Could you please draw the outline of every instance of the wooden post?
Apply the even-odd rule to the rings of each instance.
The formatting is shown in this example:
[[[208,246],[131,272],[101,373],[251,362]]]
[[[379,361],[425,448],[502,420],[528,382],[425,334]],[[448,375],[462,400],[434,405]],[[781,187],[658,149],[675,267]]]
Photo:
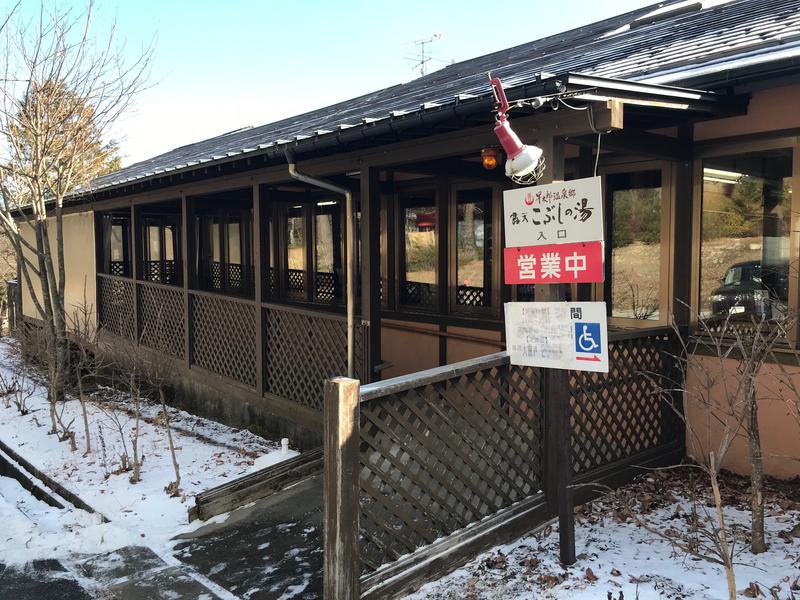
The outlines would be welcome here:
[[[139,287],[138,283],[139,259],[139,234],[137,214],[137,209],[135,205],[131,204],[130,209],[130,230],[131,268],[131,274],[133,289],[133,296],[134,342],[137,346],[141,340],[142,326],[140,321],[139,306]]]
[[[575,563],[574,507],[573,495],[570,486],[572,481],[570,399],[569,371],[557,369],[548,369],[545,373],[545,392],[547,416],[547,453],[546,492],[551,511],[559,513],[559,546],[561,563],[568,565]],[[563,138],[555,137],[550,133],[538,142],[544,152],[546,169],[540,183],[564,180],[564,165]],[[547,286],[536,286],[535,297],[537,301],[565,302],[570,291],[570,284],[552,284]]]
[[[192,328],[190,311],[191,309],[191,299],[189,293],[190,284],[193,283],[190,279],[192,272],[190,269],[190,262],[194,257],[197,250],[190,242],[189,235],[189,226],[190,220],[188,199],[183,191],[181,193],[181,232],[180,239],[181,243],[182,275],[182,281],[184,304],[183,310],[184,326],[184,358],[188,367],[192,362],[191,350]]]
[[[264,346],[263,309],[262,305],[263,299],[263,262],[262,247],[264,236],[262,229],[262,204],[259,184],[254,184],[252,192],[253,219],[252,232],[253,271],[254,275],[253,279],[255,307],[255,329],[257,381],[256,386],[259,396],[264,394]]]
[[[359,421],[360,381],[352,379],[341,377],[325,381],[324,392],[324,533],[324,599],[357,600],[360,596],[359,517]]]
[[[672,221],[674,234],[672,238],[673,256],[673,293],[669,301],[675,321],[680,325],[687,325],[691,322],[692,255],[693,163],[690,158],[673,162],[674,174],[674,195]],[[687,152],[691,152],[693,136],[693,126],[688,124],[678,127],[678,138],[681,145]]]
[[[549,463],[551,486],[549,491],[556,496],[559,521],[559,546],[561,562],[566,565],[574,564],[576,560],[574,522],[574,499],[570,486],[572,482],[572,436],[569,371],[560,369],[549,369],[546,373],[546,383],[545,387],[548,406],[548,425]],[[569,284],[550,285],[551,291],[550,301],[565,301]]]
[[[361,319],[367,326],[367,333],[364,362],[365,371],[361,376],[366,383],[380,379],[373,369],[381,362],[381,303],[380,286],[381,282],[380,213],[381,198],[380,193],[380,170],[374,167],[363,167],[360,176],[361,230]]]

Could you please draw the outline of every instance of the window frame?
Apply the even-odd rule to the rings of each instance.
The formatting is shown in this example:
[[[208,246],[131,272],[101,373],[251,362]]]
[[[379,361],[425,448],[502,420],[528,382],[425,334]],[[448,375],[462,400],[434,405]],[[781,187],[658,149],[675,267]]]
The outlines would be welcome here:
[[[659,278],[660,285],[659,296],[659,319],[638,319],[631,317],[612,316],[610,298],[607,305],[608,327],[631,329],[642,329],[669,326],[674,308],[674,271],[675,217],[675,180],[676,172],[670,160],[655,160],[613,164],[603,167],[599,170],[603,195],[604,231],[604,275],[605,281],[593,284],[593,296],[598,301],[607,301],[607,290],[611,289],[612,266],[609,230],[612,225],[612,206],[607,179],[608,175],[660,170],[661,174],[662,203]]]
[[[253,221],[252,208],[196,208],[193,212],[196,244],[197,270],[195,281],[197,290],[246,298],[254,298],[256,281],[254,275]],[[240,247],[242,278],[242,285],[235,289],[230,285],[228,247],[228,224],[232,219],[240,222]],[[204,239],[204,231],[206,224],[213,224],[213,219],[219,219],[220,263],[227,266],[220,272],[221,282],[219,290],[209,284],[209,278],[206,267],[213,262],[213,250],[210,246],[210,228],[208,233],[209,239]]]
[[[692,250],[690,300],[691,311],[690,326],[697,327],[700,305],[700,288],[702,240],[703,184],[703,162],[708,159],[772,150],[787,149],[792,150],[792,173],[790,177],[793,191],[800,190],[800,136],[775,136],[762,139],[725,139],[696,141],[692,171],[693,175],[692,206]],[[800,193],[792,193],[790,230],[789,255],[790,263],[800,264]],[[790,311],[797,311],[800,306],[800,276],[796,269],[789,268],[788,306]],[[796,347],[800,341],[800,323],[790,333],[790,343]]]
[[[141,281],[179,287],[183,285],[182,227],[182,218],[180,212],[172,213],[154,211],[150,213],[142,211],[137,216],[136,225],[139,230],[138,238],[141,242],[137,245],[138,259],[137,279]],[[160,281],[152,281],[144,264],[155,261],[149,259],[150,244],[149,227],[157,227],[160,250],[160,272],[164,274],[164,278]],[[166,272],[167,274],[166,263],[169,262],[166,256],[166,228],[172,228],[172,248],[174,268],[173,281],[167,281]]]
[[[133,251],[131,233],[133,219],[129,209],[126,214],[120,211],[97,212],[96,217],[100,243],[97,248],[98,254],[98,270],[100,274],[131,279],[133,275],[133,261],[132,257]],[[122,239],[123,261],[112,261],[112,228],[118,224],[122,226]],[[122,263],[123,275],[112,273],[112,263]]]
[[[310,201],[311,238],[306,240],[306,247],[310,247],[311,253],[310,302],[317,305],[342,306],[346,303],[347,270],[346,249],[346,221],[345,202],[339,198],[332,199],[336,204],[319,207],[317,203],[326,201],[325,199],[315,198]],[[338,282],[339,296],[329,300],[324,300],[317,297],[319,275],[317,249],[318,236],[317,223],[317,215],[331,214],[332,235],[337,236],[335,228],[338,222],[338,243],[333,240],[334,257],[332,268],[332,274],[339,279],[334,285],[334,289]],[[335,258],[336,254],[335,249],[337,245],[340,262],[340,277],[337,273]],[[356,253],[360,243],[360,236],[357,236]]]
[[[448,207],[449,217],[448,224],[449,228],[448,269],[447,279],[448,283],[448,313],[455,316],[473,317],[499,317],[502,305],[501,297],[503,293],[502,284],[502,186],[499,182],[482,181],[454,182],[449,186]],[[491,260],[490,270],[484,267],[485,277],[489,276],[490,302],[483,306],[470,306],[457,303],[458,295],[458,192],[470,190],[491,190],[491,195],[488,210],[491,220],[491,246],[488,253]]]
[[[396,207],[393,226],[395,231],[394,258],[395,271],[394,308],[400,312],[419,312],[427,314],[441,314],[441,289],[442,285],[440,269],[442,258],[442,217],[440,207],[440,183],[434,180],[406,185],[397,190],[394,201]],[[434,270],[435,276],[433,300],[430,305],[422,305],[408,304],[402,301],[403,296],[402,292],[406,283],[406,271],[405,266],[406,252],[405,215],[408,208],[419,207],[429,206],[416,201],[415,194],[431,194],[430,206],[435,210],[436,218],[434,229],[436,253],[436,266]]]

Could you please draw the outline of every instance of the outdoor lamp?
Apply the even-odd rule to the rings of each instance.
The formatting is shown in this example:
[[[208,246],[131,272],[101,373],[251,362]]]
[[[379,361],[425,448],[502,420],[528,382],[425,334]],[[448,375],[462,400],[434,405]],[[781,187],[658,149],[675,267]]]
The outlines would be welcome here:
[[[542,174],[544,170],[543,150],[539,147],[523,144],[511,127],[507,115],[509,105],[500,79],[495,77],[490,80],[498,105],[495,128],[494,132],[501,144],[507,156],[505,167],[505,174],[515,182],[521,184],[527,184],[534,183]]]
[[[492,170],[496,168],[501,157],[499,149],[495,147],[489,147],[481,149],[481,161],[485,170]]]

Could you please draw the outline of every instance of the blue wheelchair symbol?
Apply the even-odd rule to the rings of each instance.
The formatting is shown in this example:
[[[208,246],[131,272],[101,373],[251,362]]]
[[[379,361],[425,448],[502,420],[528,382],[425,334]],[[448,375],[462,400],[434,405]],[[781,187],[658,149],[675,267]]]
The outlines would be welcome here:
[[[577,353],[600,354],[601,342],[600,323],[592,322],[575,322],[575,349]]]

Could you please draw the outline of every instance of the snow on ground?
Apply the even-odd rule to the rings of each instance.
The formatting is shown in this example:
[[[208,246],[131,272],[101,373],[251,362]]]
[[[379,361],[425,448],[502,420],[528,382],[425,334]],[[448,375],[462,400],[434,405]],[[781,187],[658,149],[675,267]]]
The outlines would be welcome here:
[[[6,406],[5,398],[0,398],[0,439],[31,463],[110,519],[111,523],[99,525],[96,517],[80,511],[59,511],[57,515],[45,518],[35,505],[31,510],[43,526],[36,528],[20,520],[21,510],[12,510],[21,500],[14,483],[0,477],[0,519],[13,521],[14,541],[31,539],[25,552],[18,552],[13,544],[0,543],[0,563],[17,564],[35,558],[60,558],[75,552],[105,551],[132,544],[147,545],[159,554],[168,551],[172,536],[197,528],[201,523],[188,525],[187,511],[197,493],[253,471],[255,465],[263,467],[297,455],[295,451],[282,452],[280,444],[174,409],[169,410],[181,476],[181,496],[169,497],[164,488],[175,479],[160,404],[143,405],[142,414],[148,419],[140,421],[139,451],[144,455],[140,482],[134,485],[129,482],[130,473],[120,471],[123,448],[132,456],[130,436],[134,425],[130,399],[109,392],[102,403],[88,403],[92,453],[86,456],[80,403],[76,400],[64,403],[63,422],[74,420],[72,430],[76,432],[77,452],[70,451],[69,444],[48,433],[50,420],[45,386],[29,379],[25,382],[35,390],[27,402],[30,412],[23,417],[13,404]],[[3,340],[0,344],[0,373],[8,382],[20,368],[30,376],[33,372],[22,365],[13,344]],[[66,532],[63,539],[56,534]]]
[[[125,544],[125,540],[137,543],[132,534],[112,524],[102,523],[99,515],[93,515],[82,510],[54,508],[36,499],[15,480],[7,477],[0,477],[0,515],[3,525],[0,535],[0,564],[22,564],[38,558],[51,557],[66,550],[72,553],[92,553],[115,548]]]
[[[699,560],[673,548],[670,543],[639,526],[626,515],[619,501],[608,497],[580,508],[576,530],[577,563],[564,569],[558,561],[558,532],[554,525],[537,534],[526,536],[510,544],[497,547],[444,578],[425,586],[405,600],[495,600],[551,599],[566,600],[632,600],[677,599],[718,600],[727,597],[726,579],[722,567]],[[770,549],[764,554],[752,555],[745,543],[741,544],[735,568],[737,588],[741,597],[764,597],[779,600],[800,598],[800,502],[772,495],[766,521]],[[663,531],[671,527],[686,531],[692,518],[692,502],[688,497],[685,479],[656,473],[647,481],[627,488],[640,499],[632,506],[648,524]],[[726,511],[726,518],[740,534],[746,533],[750,518],[743,494],[728,494],[725,500],[732,505]],[[757,585],[761,596],[756,596],[755,588],[742,594],[753,582]],[[800,483],[794,483],[796,492],[800,497]],[[701,505],[697,514],[706,515]]]

